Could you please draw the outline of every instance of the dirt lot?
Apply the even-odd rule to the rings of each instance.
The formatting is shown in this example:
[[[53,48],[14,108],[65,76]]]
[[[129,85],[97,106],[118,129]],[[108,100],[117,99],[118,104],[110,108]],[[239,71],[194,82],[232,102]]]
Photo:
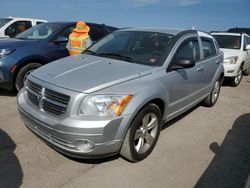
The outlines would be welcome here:
[[[100,187],[104,188],[119,187],[168,187],[173,188],[178,187],[182,188],[197,187],[207,187],[211,188],[216,187],[242,187],[250,170],[250,77],[244,77],[239,87],[235,88],[224,86],[217,104],[212,108],[207,108],[199,106],[183,116],[165,125],[155,149],[148,159],[136,164],[130,163],[118,156],[103,160],[97,160],[91,161],[70,159],[64,156],[52,149],[29,131],[20,120],[18,114],[16,106],[16,94],[6,92],[0,89],[0,187],[49,187]]]

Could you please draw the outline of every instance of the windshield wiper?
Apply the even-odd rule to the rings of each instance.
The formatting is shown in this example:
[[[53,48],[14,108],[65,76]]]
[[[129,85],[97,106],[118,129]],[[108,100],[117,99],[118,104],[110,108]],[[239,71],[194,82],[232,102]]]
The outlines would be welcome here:
[[[82,52],[85,53],[86,53],[94,55],[99,55],[95,52],[90,50],[86,50]]]
[[[130,62],[134,62],[133,58],[120,54],[114,53],[99,53],[101,54],[96,54],[100,56],[111,57],[109,56],[115,57],[119,59],[124,60]]]

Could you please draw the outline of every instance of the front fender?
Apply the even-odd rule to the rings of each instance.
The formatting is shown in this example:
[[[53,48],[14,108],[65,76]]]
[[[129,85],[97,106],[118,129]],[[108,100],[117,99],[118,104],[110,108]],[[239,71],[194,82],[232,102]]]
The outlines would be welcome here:
[[[162,101],[164,105],[164,112],[163,117],[165,116],[167,107],[168,105],[168,92],[159,82],[147,81],[149,82],[132,85],[138,89],[134,94],[132,99],[129,103],[125,109],[123,113],[125,115],[129,115],[130,117],[126,127],[119,127],[119,131],[117,131],[117,133],[116,138],[123,139],[125,136],[133,120],[141,109],[149,103],[154,100],[157,99]]]

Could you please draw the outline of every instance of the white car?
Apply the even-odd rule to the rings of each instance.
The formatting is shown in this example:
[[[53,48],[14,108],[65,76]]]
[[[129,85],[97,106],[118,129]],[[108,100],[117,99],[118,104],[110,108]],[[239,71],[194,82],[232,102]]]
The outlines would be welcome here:
[[[41,23],[47,22],[46,20],[27,18],[8,17],[7,17],[5,18],[0,18],[0,38],[8,37],[12,38],[16,36],[18,34],[32,27]]]
[[[217,33],[211,33],[216,39],[220,48],[224,53],[224,61],[223,63],[225,71],[225,76],[226,78],[230,78],[232,86],[238,86],[241,81],[242,77],[243,74],[248,76],[249,74],[250,62],[250,36],[246,34],[236,33],[221,32]]]

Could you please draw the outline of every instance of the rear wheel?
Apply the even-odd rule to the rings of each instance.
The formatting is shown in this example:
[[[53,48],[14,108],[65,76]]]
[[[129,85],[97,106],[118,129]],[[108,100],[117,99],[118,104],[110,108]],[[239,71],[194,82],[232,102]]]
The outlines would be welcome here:
[[[132,162],[136,162],[140,161],[144,159],[151,153],[155,146],[159,136],[160,131],[161,113],[161,112],[158,106],[152,103],[150,103],[144,108],[140,111],[132,122],[130,127],[125,137],[120,153],[123,157]]]
[[[40,67],[42,65],[38,63],[30,63],[26,65],[20,69],[16,77],[15,82],[15,87],[17,90],[18,91],[22,89],[24,85],[29,74],[34,70]]]
[[[219,78],[215,83],[213,89],[208,97],[204,100],[202,104],[204,105],[202,106],[210,107],[214,106],[218,99],[220,93],[221,85],[221,78]]]
[[[231,78],[231,85],[234,87],[238,86],[240,83],[242,79],[243,73],[243,71],[242,66],[240,67],[239,68],[237,72],[237,75],[235,77]]]

